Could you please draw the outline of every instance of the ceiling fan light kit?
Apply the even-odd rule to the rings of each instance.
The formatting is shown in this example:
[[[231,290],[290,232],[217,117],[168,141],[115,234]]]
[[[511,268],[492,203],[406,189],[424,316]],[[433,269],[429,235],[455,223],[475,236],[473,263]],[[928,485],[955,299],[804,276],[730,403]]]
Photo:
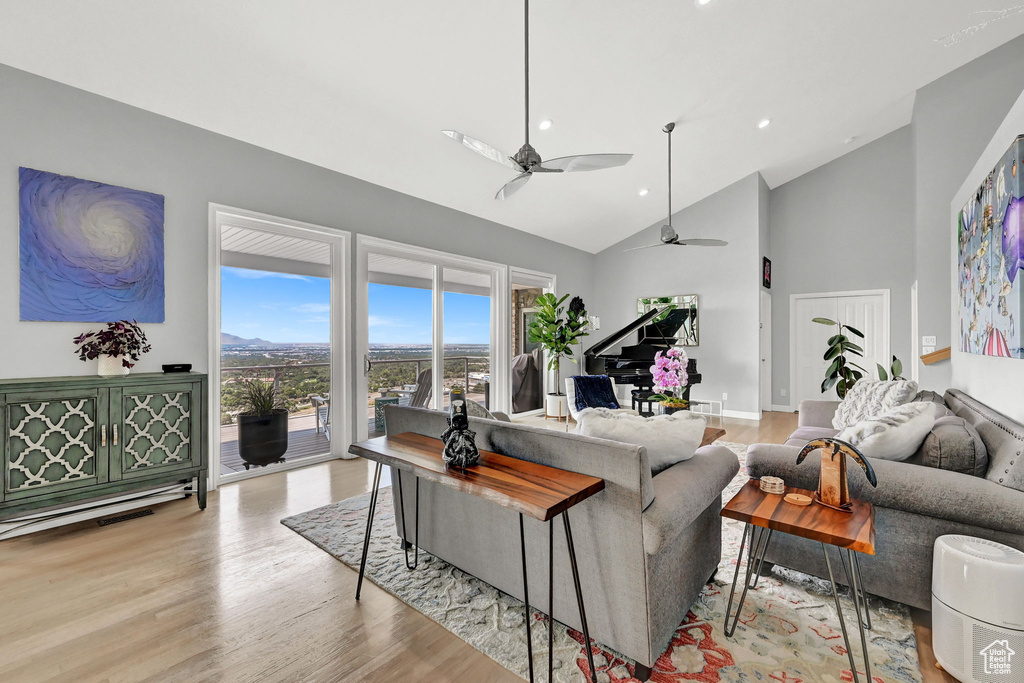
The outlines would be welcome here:
[[[624,165],[632,158],[632,154],[596,154],[568,156],[551,159],[545,161],[529,142],[530,126],[529,83],[529,0],[524,0],[524,30],[525,100],[525,143],[514,156],[508,156],[492,146],[453,130],[441,131],[446,135],[470,149],[486,157],[515,171],[519,174],[503,186],[494,197],[499,200],[507,199],[524,186],[533,173],[556,173],[592,171]],[[543,130],[550,128],[550,120],[544,120],[539,127]]]
[[[719,239],[699,238],[681,239],[672,225],[672,160],[671,137],[675,127],[675,122],[670,122],[664,126],[663,130],[668,136],[668,223],[661,227],[660,244],[648,245],[626,249],[623,251],[632,251],[670,245],[683,246],[707,246],[714,247],[727,246],[728,242]]]

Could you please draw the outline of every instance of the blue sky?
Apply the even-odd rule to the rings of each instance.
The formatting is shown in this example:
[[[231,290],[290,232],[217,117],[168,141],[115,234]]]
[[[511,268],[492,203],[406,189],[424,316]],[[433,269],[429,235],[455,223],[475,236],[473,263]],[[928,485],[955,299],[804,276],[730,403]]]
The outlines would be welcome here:
[[[227,267],[221,267],[221,290],[222,296],[221,331],[248,339],[258,337],[275,343],[325,343],[329,341],[330,290],[329,279]],[[369,288],[370,344],[429,344],[431,340],[431,294],[429,290],[372,284]],[[490,303],[487,297],[445,292],[445,343],[489,344],[490,324]]]

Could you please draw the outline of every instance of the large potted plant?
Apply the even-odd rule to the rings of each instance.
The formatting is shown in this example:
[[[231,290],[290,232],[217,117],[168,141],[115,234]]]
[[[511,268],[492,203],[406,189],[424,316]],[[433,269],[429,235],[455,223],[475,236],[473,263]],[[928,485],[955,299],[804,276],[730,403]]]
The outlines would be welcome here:
[[[147,337],[136,321],[122,320],[108,323],[105,329],[97,332],[91,331],[82,334],[75,338],[74,342],[78,347],[79,359],[84,362],[95,359],[99,361],[97,371],[100,376],[127,375],[132,367],[140,360],[141,355],[152,350]]]
[[[838,327],[837,333],[828,339],[823,359],[831,362],[825,372],[825,377],[821,385],[821,393],[825,393],[835,385],[837,396],[842,400],[851,388],[864,377],[867,370],[851,360],[853,358],[863,358],[864,349],[852,339],[856,338],[863,342],[864,334],[855,328],[824,317],[815,317],[812,322],[828,326]],[[902,362],[894,355],[888,372],[881,364],[876,363],[879,380],[887,381],[891,375],[892,380],[902,380]]]
[[[255,379],[243,380],[243,410],[238,416],[238,434],[239,454],[248,470],[250,465],[263,466],[276,462],[283,462],[283,457],[288,447],[288,412],[279,401],[273,383]]]
[[[568,417],[566,394],[561,391],[559,370],[563,356],[577,363],[573,355],[572,345],[589,334],[584,330],[588,324],[587,312],[583,301],[579,296],[572,298],[567,309],[563,306],[569,295],[558,298],[553,294],[547,293],[539,296],[534,303],[535,313],[528,330],[529,342],[539,344],[548,354],[548,370],[553,372],[555,391],[547,394],[545,406],[546,416]]]

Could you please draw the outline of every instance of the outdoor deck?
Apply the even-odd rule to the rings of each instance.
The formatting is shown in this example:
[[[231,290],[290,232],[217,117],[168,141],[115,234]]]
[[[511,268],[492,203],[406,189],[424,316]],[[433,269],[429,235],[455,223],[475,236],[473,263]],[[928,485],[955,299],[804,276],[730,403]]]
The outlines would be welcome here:
[[[330,448],[330,442],[323,431],[317,432],[314,414],[309,414],[294,416],[289,419],[289,447],[284,456],[285,460],[290,460],[327,453]],[[237,425],[221,426],[221,474],[245,471],[245,466],[238,452]]]

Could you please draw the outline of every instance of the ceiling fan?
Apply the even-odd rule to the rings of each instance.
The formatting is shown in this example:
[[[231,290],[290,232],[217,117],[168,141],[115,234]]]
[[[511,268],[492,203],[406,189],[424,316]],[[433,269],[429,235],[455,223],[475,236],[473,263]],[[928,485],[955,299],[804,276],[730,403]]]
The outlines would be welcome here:
[[[592,171],[624,165],[632,158],[633,154],[599,154],[577,155],[544,160],[529,143],[530,126],[529,119],[530,110],[529,103],[529,0],[524,0],[525,12],[525,136],[526,142],[514,156],[509,156],[490,145],[454,130],[444,130],[443,133],[472,150],[515,171],[519,174],[500,189],[494,198],[501,200],[506,199],[519,190],[530,178],[533,173],[554,173]]]
[[[722,240],[701,238],[680,239],[679,235],[672,226],[672,192],[671,173],[672,169],[671,136],[675,126],[675,122],[670,122],[662,129],[668,136],[668,223],[661,227],[660,244],[630,248],[623,251],[638,250],[670,245],[687,246],[705,246],[716,247],[727,246],[728,242]]]

